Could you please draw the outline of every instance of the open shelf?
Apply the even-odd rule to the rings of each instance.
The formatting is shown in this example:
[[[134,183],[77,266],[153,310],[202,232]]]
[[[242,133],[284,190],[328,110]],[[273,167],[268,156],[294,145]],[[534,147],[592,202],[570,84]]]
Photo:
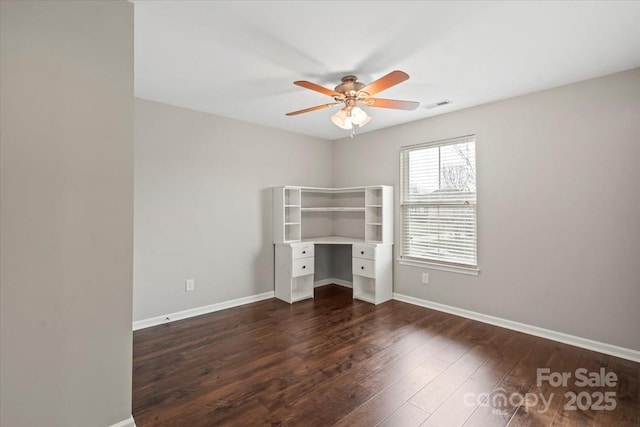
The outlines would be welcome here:
[[[364,239],[360,239],[356,238],[341,236],[322,236],[320,237],[315,237],[302,239],[302,242],[307,242],[317,244],[343,244],[364,243],[365,241]]]
[[[376,205],[381,206],[383,203],[383,192],[382,188],[378,187],[366,188],[365,199],[365,204],[368,206],[372,206]]]
[[[302,209],[331,208],[355,208],[364,209],[365,203],[365,193],[363,189],[338,192],[329,192],[309,191],[306,189],[301,189],[301,203]]]
[[[376,304],[376,283],[375,279],[354,275],[352,284],[353,288],[353,298],[365,301],[371,303]]]
[[[284,188],[284,206],[301,206],[301,190],[298,188]]]
[[[382,242],[383,238],[382,232],[382,228],[381,224],[377,223],[367,223],[366,226],[365,237],[367,241],[376,242]]]
[[[306,276],[295,277],[291,279],[291,302],[294,302],[306,299],[313,298],[313,274],[305,275]]]
[[[306,192],[332,194],[347,193],[362,192],[363,187],[351,187],[333,188],[311,187],[300,187]]]
[[[292,223],[290,224],[285,224],[284,229],[285,227],[284,234],[284,241],[290,242],[299,241],[301,237],[301,227],[300,223]]]
[[[302,212],[364,212],[366,208],[362,207],[340,207],[337,206],[333,207],[305,207],[301,208]]]

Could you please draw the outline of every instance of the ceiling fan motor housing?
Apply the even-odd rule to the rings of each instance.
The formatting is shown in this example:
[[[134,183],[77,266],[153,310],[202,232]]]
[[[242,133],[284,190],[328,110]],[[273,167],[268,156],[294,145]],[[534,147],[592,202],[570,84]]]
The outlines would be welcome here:
[[[343,94],[347,96],[355,96],[358,91],[366,86],[362,83],[357,81],[357,77],[352,75],[342,77],[342,83],[335,87],[335,92]]]

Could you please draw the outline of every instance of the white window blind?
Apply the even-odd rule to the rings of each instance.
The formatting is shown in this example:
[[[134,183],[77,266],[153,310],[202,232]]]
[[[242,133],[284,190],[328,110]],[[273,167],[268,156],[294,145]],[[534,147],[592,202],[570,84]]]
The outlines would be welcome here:
[[[401,191],[400,195],[401,213],[401,258],[409,260],[425,261],[448,265],[477,268],[476,200],[475,136],[468,136],[438,142],[405,147],[401,149]]]

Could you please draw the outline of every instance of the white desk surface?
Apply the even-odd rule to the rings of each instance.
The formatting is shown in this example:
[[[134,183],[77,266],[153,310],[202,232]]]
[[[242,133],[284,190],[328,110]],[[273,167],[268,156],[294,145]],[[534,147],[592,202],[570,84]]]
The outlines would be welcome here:
[[[306,238],[301,240],[301,243],[326,244],[346,244],[361,243],[365,243],[364,239],[353,238],[349,237],[337,236],[325,236],[321,237]]]

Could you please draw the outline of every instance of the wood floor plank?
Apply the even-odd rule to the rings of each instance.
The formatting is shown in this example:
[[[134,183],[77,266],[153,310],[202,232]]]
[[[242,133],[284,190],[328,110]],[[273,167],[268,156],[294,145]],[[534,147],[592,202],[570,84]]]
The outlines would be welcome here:
[[[481,342],[487,345],[492,341],[488,337],[493,335],[492,339],[496,339],[496,332],[501,331],[502,329],[474,322],[463,321],[459,330],[451,337],[455,338],[448,341],[444,348],[447,348],[452,341],[463,343],[467,346],[473,343]],[[346,397],[331,405],[333,409],[332,413],[336,413],[336,409],[338,406],[344,411],[339,413],[346,413],[349,405],[353,406],[356,402],[350,401],[352,397],[357,396],[360,400],[364,397],[370,397],[381,390],[379,378],[385,378],[383,369],[359,383],[351,392],[344,393]],[[394,378],[398,378],[397,374],[402,373],[402,368],[414,368],[415,365],[407,364],[405,359],[388,368],[394,373]],[[326,422],[333,424],[335,418],[325,419]],[[453,333],[458,328],[453,328],[449,332]],[[422,353],[420,358],[424,359],[426,355]],[[442,350],[436,353],[436,357],[441,354]],[[398,364],[402,367],[398,370]],[[360,390],[356,394],[355,390]],[[449,334],[443,334],[444,337]]]
[[[422,423],[458,425],[466,420],[468,425],[506,425],[510,420],[515,425],[578,425],[582,422],[631,425],[638,420],[640,364],[606,356],[424,308],[393,301],[376,306],[352,299],[351,290],[332,285],[316,289],[316,298],[291,305],[272,299],[134,332],[133,389],[133,414],[138,427],[155,426],[190,427],[223,426],[331,426],[415,425]],[[606,414],[594,411],[581,414],[552,407],[553,417],[532,418],[517,407],[497,416],[487,407],[469,408],[460,406],[460,397],[468,393],[485,392],[494,385],[493,393],[502,387],[512,393],[539,392],[533,385],[537,366],[574,370],[582,364],[589,367],[604,366],[619,373],[621,380],[616,389],[619,399],[618,409]],[[421,409],[409,402],[421,403]]]
[[[577,423],[583,426],[596,426],[595,419],[598,412],[592,409],[581,409],[579,402],[573,410],[570,404],[570,398],[563,396],[563,403],[559,406],[551,425],[564,427],[569,426],[573,426]],[[597,372],[602,368],[606,368],[609,363],[609,356],[599,353],[587,350],[582,350],[576,367],[587,369],[588,372]],[[590,399],[593,392],[597,391],[597,388],[588,386],[577,386],[575,375],[569,379],[567,391],[579,396],[581,394],[588,394]],[[575,374],[575,368],[572,373]]]
[[[395,364],[372,374],[357,386],[366,388],[371,398],[366,402],[340,420],[336,425],[349,426],[369,426],[374,425],[386,418],[403,404],[428,381],[428,378],[436,375],[447,367],[449,364],[433,356],[438,353],[450,343],[450,337],[455,335],[469,326],[472,323],[454,316],[440,317],[446,322],[431,321],[428,327],[432,332],[436,327],[440,330],[439,334]],[[398,382],[402,385],[398,388],[392,387]],[[351,392],[346,395],[355,395],[356,393]],[[398,396],[406,396],[399,400]]]
[[[408,356],[402,363],[391,366],[386,370],[392,374],[385,377],[383,371],[370,376],[362,383],[375,392],[371,399],[343,418],[337,425],[352,426],[358,425],[367,426],[374,425],[386,418],[406,401],[436,375],[446,368],[449,364],[435,357],[453,341],[452,337],[456,336],[473,323],[454,316],[440,316],[440,320],[431,321],[428,325],[429,330],[437,335]],[[399,387],[394,387],[395,383],[399,381]]]
[[[405,403],[382,422],[377,427],[417,427],[421,425],[428,416],[429,414],[409,403]]]
[[[555,342],[534,337],[528,337],[527,341],[526,352],[518,362],[496,386],[483,402],[473,413],[466,421],[464,425],[481,427],[500,426],[506,426],[518,407],[509,403],[509,397],[517,395],[524,397],[525,391],[529,389],[536,376],[537,367],[544,366],[556,347]]]
[[[462,357],[452,364],[434,380],[428,384],[408,401],[421,409],[428,413],[434,413],[471,375],[487,361],[489,356],[485,353],[475,351],[471,350],[465,353]]]
[[[465,422],[482,402],[484,396],[488,395],[520,359],[525,351],[524,343],[526,339],[521,335],[505,333],[505,334],[496,335],[502,339],[498,342],[492,342],[483,350],[488,352],[488,357],[484,364],[477,369],[453,394],[428,417],[422,426],[462,426]]]
[[[377,394],[339,421],[335,426],[344,427],[366,427],[376,425],[385,419],[407,402],[410,398],[447,368],[449,364],[436,357],[431,357],[412,371],[387,388]]]
[[[617,358],[611,357],[607,368],[607,372],[614,372],[618,379],[616,386],[606,386],[596,390],[602,393],[610,392],[613,396],[612,398],[615,403],[615,408],[610,410],[609,405],[603,404],[603,408],[598,410],[594,425],[613,425],[621,427],[631,427],[640,425],[640,419],[638,418],[637,397],[640,392],[640,371],[637,364]]]
[[[548,381],[544,381],[538,386],[536,377],[530,388],[526,391],[525,395],[529,396],[526,406],[522,406],[515,413],[509,423],[510,426],[548,426],[552,424],[553,420],[561,405],[565,403],[564,393],[568,390],[568,386],[557,385],[553,385]],[[548,368],[550,372],[562,373],[574,371],[578,363],[581,350],[575,346],[560,346],[551,356],[546,365],[539,368]]]

